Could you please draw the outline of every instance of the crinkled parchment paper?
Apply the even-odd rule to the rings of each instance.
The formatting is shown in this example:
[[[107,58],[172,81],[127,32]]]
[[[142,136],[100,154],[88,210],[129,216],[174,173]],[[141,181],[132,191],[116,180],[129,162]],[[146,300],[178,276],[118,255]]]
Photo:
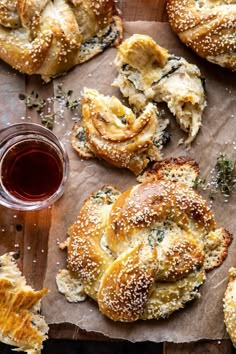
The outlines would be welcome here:
[[[26,110],[24,102],[19,99],[19,94],[25,92],[25,77],[13,69],[2,61],[0,63],[0,83],[1,87],[0,92],[0,129],[4,128],[11,123],[22,122],[21,118],[25,116],[25,112]],[[8,107],[8,110],[5,108]]]
[[[49,240],[49,248],[47,270],[45,284],[50,290],[50,294],[43,300],[43,312],[49,324],[67,322],[75,324],[88,331],[98,332],[113,338],[121,338],[133,341],[141,341],[148,340],[156,342],[166,341],[183,342],[195,341],[201,339],[221,339],[227,337],[223,321],[222,300],[227,283],[227,273],[230,266],[236,265],[236,257],[235,240],[231,246],[228,258],[221,267],[208,273],[207,280],[201,288],[201,298],[196,300],[171,316],[166,320],[139,321],[135,323],[116,323],[106,318],[99,313],[96,303],[90,300],[76,304],[68,303],[63,295],[58,292],[56,287],[55,278],[59,269],[66,267],[66,252],[59,249],[57,243],[65,240],[68,227],[74,222],[84,200],[91,192],[96,190],[105,184],[112,184],[123,190],[136,183],[135,177],[128,171],[114,168],[105,163],[94,160],[82,161],[70,147],[68,134],[74,122],[69,114],[56,124],[55,132],[60,135],[67,147],[70,160],[70,176],[65,195],[53,206],[53,214]],[[207,81],[206,86],[208,101],[208,105],[204,113],[202,127],[190,151],[185,151],[183,146],[177,146],[178,139],[185,135],[178,127],[172,117],[171,122],[172,141],[164,151],[164,156],[170,156],[189,155],[199,162],[201,170],[203,176],[209,176],[217,157],[220,152],[227,152],[230,158],[236,152],[234,142],[236,138],[236,74],[209,63],[199,58],[181,43],[171,31],[167,23],[141,22],[130,22],[125,25],[126,36],[136,33],[150,34],[159,44],[168,48],[170,52],[184,57],[191,62],[197,64],[200,68]],[[119,97],[118,89],[112,88],[111,84],[116,75],[116,71],[112,63],[117,51],[113,48],[106,51],[86,64],[76,67],[65,76],[54,81],[54,87],[62,83],[65,89],[74,91],[75,98],[79,97],[84,86],[98,89],[105,94],[114,94]],[[231,197],[230,203],[226,203],[220,198],[214,202],[213,207],[218,223],[236,235],[235,196]]]

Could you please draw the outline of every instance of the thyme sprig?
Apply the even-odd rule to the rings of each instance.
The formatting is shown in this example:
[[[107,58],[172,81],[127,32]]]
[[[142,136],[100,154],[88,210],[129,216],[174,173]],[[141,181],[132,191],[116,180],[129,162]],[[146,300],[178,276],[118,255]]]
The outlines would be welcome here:
[[[229,197],[233,191],[234,187],[236,183],[236,162],[228,159],[227,155],[222,153],[217,157],[217,161],[215,167],[216,172],[215,181],[216,186],[221,192],[225,197]]]
[[[49,128],[47,129],[53,130],[54,123],[55,119],[56,113],[52,113],[50,114],[43,114],[41,118],[41,122],[44,127]]]
[[[73,93],[73,90],[64,91],[62,88],[62,85],[58,85],[57,88],[57,92],[55,97],[57,100],[64,101],[64,106],[70,110],[72,111],[77,108],[78,108],[79,104],[79,102],[76,98],[74,101],[71,97]]]
[[[224,196],[226,203],[228,199],[234,191],[236,183],[236,160],[230,160],[226,154],[221,153],[217,156],[215,165],[211,172],[211,177],[210,181],[207,181],[198,177],[195,180],[193,186],[196,189],[201,188],[209,191],[209,199],[213,201],[216,197],[219,192]]]
[[[202,177],[197,176],[193,182],[193,188],[197,190],[199,187],[204,187],[206,180],[201,178]]]
[[[19,97],[20,99],[25,101],[25,105],[29,108],[35,108],[37,112],[41,112],[44,108],[46,105],[46,100],[40,97],[38,93],[33,90],[32,90],[30,94],[20,94]]]
[[[39,94],[33,89],[30,94],[20,94],[19,97],[20,100],[24,100],[26,107],[34,109],[40,114],[41,122],[45,127],[51,130],[53,129],[55,121],[56,116],[63,118],[64,113],[63,109],[65,108],[69,110],[74,112],[78,107],[80,103],[78,99],[72,99],[73,92],[72,90],[64,91],[61,84],[57,86],[57,87],[55,96],[51,97],[46,100],[39,96]],[[54,102],[58,102],[59,108],[57,112],[51,113],[51,109],[50,105]]]

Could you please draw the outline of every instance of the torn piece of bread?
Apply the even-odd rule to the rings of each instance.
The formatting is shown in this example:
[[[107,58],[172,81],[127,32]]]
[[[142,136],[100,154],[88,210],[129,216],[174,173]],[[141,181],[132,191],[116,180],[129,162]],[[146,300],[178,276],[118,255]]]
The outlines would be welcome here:
[[[81,282],[77,277],[73,277],[73,275],[67,269],[63,269],[61,270],[60,270],[56,277],[56,281],[58,289],[60,293],[64,294],[68,302],[77,302],[84,301],[86,297],[86,295],[84,291],[83,286]]]
[[[134,34],[122,43],[118,48],[118,53],[115,62],[118,71],[118,75],[112,86],[119,87],[124,97],[128,97],[129,102],[138,112],[146,106],[148,102],[165,102],[171,112],[175,117],[182,130],[188,132],[188,138],[185,143],[190,144],[195,138],[201,125],[203,111],[206,105],[206,98],[204,86],[204,79],[202,79],[200,71],[197,66],[187,62],[184,58],[169,54],[167,50],[157,45],[153,39],[146,35]]]
[[[236,268],[232,266],[229,270],[228,279],[228,285],[225,292],[223,300],[224,320],[227,331],[229,335],[234,346],[235,348],[236,346]]]
[[[222,264],[228,253],[228,248],[232,241],[233,237],[228,231],[223,228],[218,228],[208,233],[205,237],[205,244],[204,249],[206,257],[205,258],[204,266],[207,271],[208,271],[217,267]]]
[[[77,278],[83,286],[85,293],[97,302],[101,313],[115,321],[132,322],[141,319],[153,319],[166,318],[175,311],[184,307],[186,303],[200,296],[199,289],[206,279],[206,272],[222,264],[227,255],[232,236],[225,230],[217,226],[214,215],[207,203],[191,186],[186,184],[188,167],[191,175],[198,175],[198,166],[192,159],[176,158],[161,162],[160,170],[157,167],[157,178],[152,178],[121,193],[115,187],[107,186],[90,195],[84,203],[76,221],[69,229],[69,240],[67,261],[69,273],[73,278]],[[171,165],[176,175],[174,179],[171,171]]]
[[[74,126],[71,139],[71,143],[76,152],[83,158],[87,158],[96,157],[102,159],[115,166],[127,168],[136,174],[141,173],[150,161],[156,161],[161,159],[161,149],[168,139],[165,130],[169,122],[168,120],[161,117],[155,105],[149,102],[142,112],[136,116],[132,110],[121,103],[116,97],[104,96],[94,89],[86,89],[85,87],[82,99],[82,120]]]
[[[43,347],[42,343],[47,337],[48,327],[43,317],[39,314],[40,308],[40,301],[42,298],[48,291],[46,288],[39,291],[34,291],[28,284],[27,286],[25,278],[20,272],[13,258],[13,254],[11,253],[0,256],[0,342],[17,347],[16,351],[23,351],[29,354],[40,354]]]

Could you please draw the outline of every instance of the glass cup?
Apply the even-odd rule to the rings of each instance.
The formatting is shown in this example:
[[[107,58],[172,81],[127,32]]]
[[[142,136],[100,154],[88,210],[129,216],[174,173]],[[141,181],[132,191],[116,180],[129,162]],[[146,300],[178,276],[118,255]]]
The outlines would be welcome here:
[[[18,123],[10,126],[0,131],[0,204],[13,209],[22,210],[38,210],[49,206],[59,199],[64,192],[69,170],[69,160],[65,148],[58,138],[48,129],[40,125],[32,123]]]

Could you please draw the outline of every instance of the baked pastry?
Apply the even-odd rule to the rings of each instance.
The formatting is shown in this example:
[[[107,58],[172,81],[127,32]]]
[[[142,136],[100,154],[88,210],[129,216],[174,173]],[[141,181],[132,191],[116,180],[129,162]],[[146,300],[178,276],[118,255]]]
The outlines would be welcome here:
[[[163,160],[156,162],[141,175],[136,179],[140,182],[160,180],[165,180],[175,182],[180,182],[184,183],[193,188],[196,180],[199,178],[200,173],[198,163],[194,160],[188,157],[178,157],[176,158],[167,158]]]
[[[102,314],[115,321],[131,322],[140,319],[153,319],[166,318],[173,312],[184,307],[185,303],[199,296],[199,287],[203,284],[207,271],[221,265],[227,254],[227,250],[232,239],[231,235],[225,230],[217,227],[213,213],[201,196],[190,187],[182,182],[169,181],[163,173],[164,178],[143,182],[122,193],[113,186],[106,186],[91,195],[84,203],[76,221],[69,229],[68,260],[68,268],[71,276],[80,280],[83,285],[85,293],[96,301]],[[174,160],[175,171],[178,164]],[[187,158],[186,164],[191,164]]]
[[[230,69],[236,71],[236,15],[235,0],[225,0],[209,1],[201,0],[197,1],[191,0],[167,0],[167,10],[169,22],[173,30],[185,44],[194,50],[197,54],[211,62]]]
[[[28,285],[26,285],[26,280],[21,274],[13,258],[13,254],[9,253],[10,254],[5,254],[0,257],[0,341],[7,344],[17,347],[17,351],[23,351],[29,354],[41,354],[42,343],[47,337],[48,327],[43,318],[39,313],[40,307],[40,299],[47,293],[47,289],[43,289],[39,291],[35,291]]]
[[[135,108],[138,112],[146,106],[148,102],[165,102],[171,112],[175,117],[181,129],[188,132],[188,138],[185,144],[190,144],[196,136],[201,125],[203,111],[206,105],[206,100],[204,86],[204,81],[199,70],[196,65],[189,64],[184,58],[169,54],[167,50],[157,45],[153,39],[146,35],[135,34],[123,42],[118,48],[118,53],[115,62],[118,71],[118,75],[112,86],[119,87],[124,97],[128,97],[129,104]]]
[[[227,331],[231,339],[234,346],[235,348],[236,346],[236,268],[232,267],[229,270],[229,278],[228,285],[225,292],[223,301],[224,319]]]
[[[70,0],[43,0],[39,1],[35,0],[0,0],[0,58],[18,70],[29,75],[36,74],[40,74],[45,81],[49,81],[52,78],[66,72],[72,67],[89,59],[101,52],[109,46],[118,44],[122,38],[123,31],[121,18],[117,14],[113,0],[88,0],[84,1]]]
[[[127,168],[137,174],[144,170],[150,160],[159,160],[161,157],[161,150],[168,137],[165,131],[169,121],[158,116],[159,113],[155,105],[151,103],[147,104],[143,111],[138,117],[133,113],[131,109],[123,105],[116,97],[105,96],[93,89],[84,89],[81,108],[82,112],[82,120],[74,126],[71,141],[73,147],[82,158],[90,158],[95,156],[108,162],[115,166]]]

